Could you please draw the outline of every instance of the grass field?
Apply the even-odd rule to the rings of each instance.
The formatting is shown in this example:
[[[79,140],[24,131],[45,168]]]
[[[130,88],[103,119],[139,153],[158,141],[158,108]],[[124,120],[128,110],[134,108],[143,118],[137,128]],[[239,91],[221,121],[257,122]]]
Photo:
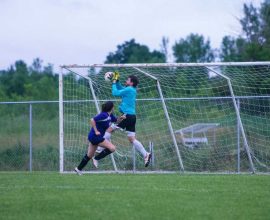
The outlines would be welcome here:
[[[270,219],[270,175],[203,175],[151,174],[143,174],[139,175],[125,174],[89,174],[82,176],[67,174],[63,175],[51,172],[36,172],[32,173],[16,172],[0,172],[0,219],[96,219],[117,219],[188,219]]]

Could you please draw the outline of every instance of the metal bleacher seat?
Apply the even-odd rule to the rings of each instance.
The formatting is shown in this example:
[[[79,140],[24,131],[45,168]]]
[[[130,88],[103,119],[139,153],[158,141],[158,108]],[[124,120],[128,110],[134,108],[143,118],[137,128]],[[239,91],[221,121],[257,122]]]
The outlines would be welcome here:
[[[215,141],[215,128],[219,126],[219,123],[197,123],[178,130],[175,130],[175,134],[179,134],[180,138],[181,141],[183,145],[188,147],[193,148],[202,144],[204,144],[208,145],[208,138],[206,135],[206,134],[210,129],[213,130],[214,134],[213,133],[214,143]]]

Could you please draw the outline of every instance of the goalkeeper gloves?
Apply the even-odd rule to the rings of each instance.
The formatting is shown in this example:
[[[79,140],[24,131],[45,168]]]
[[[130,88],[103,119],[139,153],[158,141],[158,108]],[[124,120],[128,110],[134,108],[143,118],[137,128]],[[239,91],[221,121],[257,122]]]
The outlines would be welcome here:
[[[112,81],[116,80],[117,81],[118,81],[120,77],[120,73],[116,71],[114,72],[113,73]]]

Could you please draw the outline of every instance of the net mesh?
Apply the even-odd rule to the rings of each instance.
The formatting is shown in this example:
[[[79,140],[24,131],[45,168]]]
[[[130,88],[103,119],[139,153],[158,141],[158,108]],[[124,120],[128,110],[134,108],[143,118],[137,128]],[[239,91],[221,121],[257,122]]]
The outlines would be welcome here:
[[[242,66],[229,65],[215,66],[192,66],[166,65],[152,66],[112,65],[108,67],[100,65],[99,67],[87,67],[83,68],[73,67],[65,68],[63,83],[64,117],[64,171],[70,171],[77,165],[86,151],[88,145],[87,136],[90,128],[89,120],[98,113],[90,86],[91,81],[98,106],[109,99],[115,102],[115,113],[119,116],[118,106],[122,100],[112,96],[111,83],[104,80],[104,74],[109,71],[119,71],[121,75],[120,81],[123,85],[130,74],[138,76],[140,82],[137,91],[137,99],[136,112],[137,116],[136,133],[137,139],[141,141],[148,151],[150,141],[153,143],[153,160],[149,168],[145,168],[140,154],[134,152],[125,132],[117,131],[112,134],[112,141],[118,149],[113,155],[118,170],[127,171],[131,170],[144,171],[152,170],[157,171],[181,171],[181,161],[186,171],[199,172],[223,172],[250,171],[250,164],[240,127],[240,122],[236,112],[236,108],[233,102],[235,100],[239,110],[252,160],[257,171],[268,172],[270,168],[270,148],[269,144],[270,136],[269,124],[270,120],[269,106],[270,98],[270,65],[258,66],[254,65]],[[100,162],[99,170],[115,170],[110,156]],[[231,93],[226,76],[230,79],[235,97]],[[91,171],[95,170],[91,163],[85,169]],[[171,122],[173,133],[168,127]],[[165,108],[162,103],[162,95],[164,98]],[[160,92],[157,84],[158,80],[160,87]],[[165,117],[167,110],[169,118]],[[180,158],[176,152],[180,151]],[[174,136],[176,140],[176,145],[173,140]]]

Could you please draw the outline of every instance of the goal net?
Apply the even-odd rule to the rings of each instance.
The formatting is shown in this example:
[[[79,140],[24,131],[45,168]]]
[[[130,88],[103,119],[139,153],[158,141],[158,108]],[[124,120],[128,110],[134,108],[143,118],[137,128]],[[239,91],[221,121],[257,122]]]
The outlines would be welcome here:
[[[115,115],[119,116],[118,106],[121,102],[121,98],[112,96],[111,83],[104,80],[104,74],[109,71],[118,71],[120,75],[120,82],[124,84],[129,75],[136,75],[140,81],[137,90],[136,113],[137,117],[136,130],[136,136],[143,144],[147,150],[152,150],[153,157],[149,167],[145,168],[141,155],[133,149],[127,138],[126,132],[118,130],[112,134],[111,142],[117,147],[116,152],[100,161],[98,170],[94,168],[90,160],[85,170],[92,172],[146,172],[150,171],[161,172],[176,172],[180,171],[197,172],[269,172],[270,167],[270,63],[215,63],[193,64],[107,64],[83,66],[75,65],[61,67],[61,72],[59,76],[60,120],[60,172],[72,171],[86,152],[88,145],[87,135],[90,129],[89,121],[100,111],[102,103],[111,100],[115,103]]]

